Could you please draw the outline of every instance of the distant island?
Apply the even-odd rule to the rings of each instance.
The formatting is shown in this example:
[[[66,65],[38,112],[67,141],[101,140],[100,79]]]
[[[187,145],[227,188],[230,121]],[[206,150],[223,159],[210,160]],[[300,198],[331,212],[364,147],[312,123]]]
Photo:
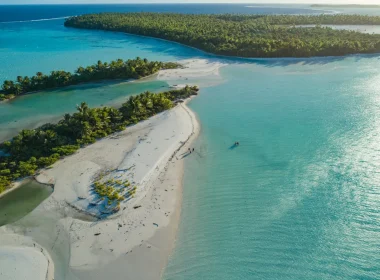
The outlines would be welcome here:
[[[380,5],[376,5],[370,4],[367,5],[363,4],[312,4],[311,7],[326,8],[324,7],[331,8],[380,8]]]
[[[29,129],[23,130],[10,141],[6,141],[0,144],[0,149],[3,153],[0,156],[0,193],[9,188],[12,182],[18,179],[34,175],[37,170],[51,165],[56,162],[61,158],[75,153],[81,147],[93,143],[98,139],[105,137],[111,134],[125,129],[126,126],[140,122],[168,109],[172,108],[177,100],[181,100],[197,94],[199,89],[195,86],[187,86],[181,89],[173,90],[155,94],[148,92],[142,93],[136,96],[132,96],[118,109],[111,107],[89,108],[87,104],[83,103],[77,107],[77,112],[73,114],[66,114],[63,119],[56,124],[49,123],[35,129]],[[106,189],[105,186],[99,183],[99,185],[95,185],[97,193],[102,196],[107,196],[110,201],[120,201],[122,198],[110,188]],[[127,195],[133,195],[135,188],[124,181],[124,184],[131,188]]]
[[[136,59],[124,61],[121,59],[116,60],[109,63],[100,61],[93,65],[85,67],[79,66],[74,74],[66,71],[52,71],[49,75],[45,75],[41,72],[37,72],[36,76],[28,77],[17,76],[16,81],[5,80],[0,91],[0,101],[13,98],[27,93],[50,89],[54,89],[89,82],[96,82],[105,80],[122,79],[139,79],[156,73],[160,70],[167,69],[174,69],[180,67],[180,64],[168,62],[166,63],[155,61],[150,61],[137,57]]]
[[[319,15],[315,16],[301,15],[234,15],[230,14],[218,15],[203,15],[164,13],[103,13],[78,16],[67,18],[64,26],[78,28],[116,31],[139,35],[148,36],[172,41],[200,49],[213,54],[239,57],[264,58],[289,57],[338,56],[353,54],[368,54],[380,52],[380,35],[359,33],[354,31],[340,30],[319,26],[328,24],[335,25],[380,25],[380,16],[352,15]],[[318,26],[310,28],[303,28],[295,25],[314,25]]]

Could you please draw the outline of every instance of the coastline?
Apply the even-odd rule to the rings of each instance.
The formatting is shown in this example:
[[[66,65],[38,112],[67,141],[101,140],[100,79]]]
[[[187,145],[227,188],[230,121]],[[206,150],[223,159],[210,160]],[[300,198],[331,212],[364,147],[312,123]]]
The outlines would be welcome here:
[[[231,56],[211,53],[201,49],[185,44],[156,37],[136,34],[120,31],[93,29],[77,28],[73,27],[65,26],[65,28],[69,28],[89,30],[100,30],[106,32],[124,33],[130,36],[136,36],[138,37],[154,39],[175,44],[198,51],[202,53],[206,57],[209,59],[212,58],[219,59],[245,61],[253,62],[258,61],[267,61],[271,62],[282,61],[290,61],[294,60],[298,63],[307,60],[313,61],[323,59],[342,59],[352,57],[368,57],[379,56],[380,52],[374,53],[360,53],[343,55],[329,56],[321,56],[299,57],[249,57]]]
[[[4,191],[0,193],[0,199],[6,195],[14,191],[20,187],[21,187],[22,184],[25,183],[26,180],[30,179],[30,176],[29,178],[25,178],[13,183],[12,182],[12,186]]]
[[[37,178],[38,183],[55,184],[54,193],[31,213],[41,219],[41,214],[48,211],[60,216],[58,223],[62,226],[69,237],[70,249],[69,254],[70,271],[80,279],[102,279],[97,276],[117,270],[124,273],[128,267],[128,275],[133,275],[132,279],[145,275],[140,279],[159,279],[173,247],[179,222],[182,196],[182,181],[184,170],[184,160],[179,154],[185,152],[199,133],[199,125],[195,116],[185,104],[179,104],[174,108],[125,131],[125,138],[110,137],[80,150],[77,154],[64,159],[51,169],[43,171]],[[161,128],[180,116],[186,123],[178,123],[178,127],[186,127],[186,131],[182,133],[182,140],[175,145],[170,145],[169,154],[165,147],[164,156],[159,155],[160,159],[149,176],[144,181],[141,192],[137,197],[125,204],[122,210],[108,218],[97,221],[80,220],[71,215],[67,217],[64,213],[71,211],[77,200],[70,201],[72,189],[64,185],[59,181],[65,178],[71,178],[75,181],[80,175],[68,177],[63,163],[67,162],[66,169],[78,161],[78,155],[97,156],[93,149],[113,148],[111,144],[127,144],[127,152],[116,159],[124,158],[129,159],[145,143],[139,143],[141,136],[149,135],[157,127],[156,131],[162,132]],[[25,237],[37,240],[34,236],[20,230],[18,226],[8,225],[0,228],[2,240],[5,232],[13,233],[17,238]],[[59,236],[54,233],[45,243],[39,243],[39,246],[49,248],[49,244]],[[104,158],[101,154],[99,160],[115,160],[107,150],[103,156],[107,154],[113,158]],[[145,266],[148,259],[151,263],[148,276]],[[87,167],[92,165],[86,160],[81,162]],[[14,246],[24,246],[21,241]],[[140,205],[139,209],[134,209],[135,205]],[[56,275],[55,279],[61,279],[60,275]],[[168,137],[167,132],[162,137]],[[125,143],[128,138],[131,142]],[[57,256],[57,251],[52,253]],[[64,174],[60,178],[58,174]],[[174,128],[170,125],[169,130]]]
[[[187,151],[199,134],[200,128],[196,115],[183,103],[183,107],[190,118],[192,123],[192,131],[185,142],[180,145],[170,156],[169,160],[162,165],[163,170],[149,180],[148,185],[150,189],[144,197],[144,199],[139,201],[141,208],[149,207],[144,200],[153,206],[154,212],[150,213],[151,216],[144,217],[138,224],[134,224],[134,230],[137,231],[142,228],[151,228],[146,232],[141,233],[133,246],[128,246],[127,252],[112,260],[100,268],[95,268],[83,269],[83,265],[76,263],[81,268],[73,270],[73,274],[80,279],[103,279],[112,273],[116,275],[127,273],[124,277],[129,280],[135,279],[160,280],[175,245],[180,220],[183,188],[184,160],[181,160],[180,155]],[[166,219],[161,219],[163,214]],[[158,204],[153,202],[158,200]]]
[[[100,85],[98,86],[107,85],[120,84],[138,82],[146,80],[159,74],[160,71],[166,71],[164,70],[159,70],[158,72],[139,78],[134,78],[124,79],[120,78],[114,79],[108,79],[91,81],[87,82],[83,82],[76,84],[59,87],[49,88],[41,90],[27,92],[16,96],[16,95],[11,98],[7,98],[2,100],[0,100],[0,104],[10,102],[20,97],[26,96],[32,94],[44,92],[48,92],[46,91],[52,92],[62,90],[68,90],[74,88],[78,88],[83,87],[87,85]]]
[[[34,180],[41,184],[45,185],[54,189],[54,185],[52,184],[48,184],[40,182],[37,179],[36,181],[36,176],[30,176],[17,180],[17,181],[12,183],[12,187],[9,188],[1,193],[0,194],[0,199],[6,195],[16,190],[22,186],[23,185],[29,182]]]
[[[54,193],[20,221],[0,228],[0,235],[6,232],[29,238],[48,250],[56,267],[55,279],[102,279],[115,273],[131,276],[126,279],[160,279],[174,246],[180,219],[184,168],[184,162],[187,158],[187,150],[199,134],[200,126],[196,116],[186,105],[192,99],[188,99],[170,110],[162,113],[81,149],[73,155],[63,158],[48,169],[42,170],[36,178],[39,183],[54,185]],[[123,204],[119,212],[99,220],[89,219],[89,213],[90,183],[96,174],[102,170],[113,170],[112,176],[122,176],[130,171],[134,175],[130,179],[138,186],[135,198]],[[211,75],[219,75],[218,69],[224,65],[211,63],[206,60],[192,60],[188,68],[161,72],[155,79],[181,80],[185,77],[196,78]],[[55,244],[66,244],[63,248]],[[133,172],[128,168],[134,165]],[[46,228],[54,230],[47,233]],[[146,270],[147,263],[151,269]]]
[[[54,263],[51,256],[47,250],[29,237],[22,236],[14,233],[3,227],[0,230],[1,235],[0,246],[0,276],[11,277],[10,279],[22,279],[26,277],[32,280],[54,280],[54,272],[55,270]]]

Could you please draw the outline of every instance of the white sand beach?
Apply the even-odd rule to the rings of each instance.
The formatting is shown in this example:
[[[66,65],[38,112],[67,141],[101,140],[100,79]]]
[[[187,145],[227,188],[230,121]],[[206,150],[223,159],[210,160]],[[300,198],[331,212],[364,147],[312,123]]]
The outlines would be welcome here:
[[[188,150],[199,132],[199,125],[195,115],[187,106],[185,102],[168,111],[162,113],[123,131],[112,135],[82,149],[73,155],[60,160],[49,169],[42,170],[37,177],[38,182],[54,184],[54,193],[28,216],[43,222],[44,217],[57,217],[52,226],[30,230],[10,225],[0,228],[0,240],[5,235],[11,233],[23,234],[34,241],[39,240],[37,246],[47,248],[50,252],[56,268],[55,279],[84,279],[106,279],[111,275],[123,275],[123,279],[159,279],[174,245],[180,216],[182,193],[182,182],[185,160],[197,155],[197,151],[188,155]],[[105,202],[99,201],[91,188],[97,175],[108,170],[108,177],[123,180],[128,179],[138,190],[131,200],[121,202],[120,211],[113,214],[105,212]],[[162,71],[159,76],[166,75],[174,80],[192,73],[216,75],[221,65],[209,64],[205,61],[193,61],[186,69]],[[103,218],[97,221],[87,221],[70,214],[79,211]],[[56,244],[64,235],[70,248],[60,249]],[[59,259],[68,259],[68,268],[62,266]],[[41,271],[47,268],[42,258],[39,262]],[[13,255],[31,255],[28,248],[24,253],[18,252]],[[15,246],[23,247],[23,242],[14,242]],[[0,241],[0,246],[9,244]],[[6,248],[8,255],[13,252]],[[0,262],[0,269],[5,265]],[[19,270],[24,267],[16,265]],[[15,280],[23,279],[18,276]]]
[[[198,123],[194,115],[185,104],[179,104],[174,108],[80,150],[75,154],[56,163],[51,169],[43,170],[36,180],[41,182],[54,184],[54,193],[34,211],[40,215],[45,212],[62,214],[58,223],[68,236],[70,245],[69,255],[69,273],[62,279],[103,279],[110,275],[125,275],[124,279],[160,279],[161,274],[173,246],[180,215],[180,209],[184,156],[199,131]],[[120,211],[102,220],[91,222],[73,218],[69,215],[63,215],[70,205],[87,212],[91,196],[90,187],[92,178],[100,171],[112,169],[110,176],[131,178],[137,186],[137,196],[126,202],[122,202]],[[18,234],[13,234],[12,243],[21,247],[16,250],[3,249],[15,259],[22,259],[22,256],[31,256],[30,250],[17,241]],[[0,228],[1,246],[10,244],[2,237],[13,232],[20,233],[20,228],[10,225]],[[46,234],[46,244],[35,244],[39,246],[48,246],[62,234],[58,231]],[[15,280],[22,279],[27,266],[23,266],[24,260],[14,264],[20,271]],[[41,271],[47,268],[42,258],[37,260]],[[96,207],[92,207],[89,212],[97,215]],[[0,270],[9,263],[0,262]],[[56,279],[61,279],[62,275],[56,275]],[[29,235],[25,229],[24,234]]]
[[[41,280],[45,279],[47,271],[48,263],[46,259],[42,253],[38,251],[31,248],[25,247],[14,247],[6,246],[0,248],[0,279],[35,279]],[[24,268],[20,269],[21,265]]]
[[[184,60],[178,61],[183,67],[182,69],[176,69],[164,70],[160,71],[157,77],[158,80],[162,80],[168,82],[171,87],[175,89],[183,87],[188,84],[195,84],[201,87],[215,85],[223,81],[220,76],[220,69],[226,65],[226,64],[217,59],[210,60],[206,59],[188,59]]]
[[[36,280],[50,280],[54,279],[54,264],[47,250],[43,248],[38,244],[37,244],[30,238],[10,233],[2,232],[0,242],[0,279],[9,280],[17,280],[21,279]]]
[[[54,184],[55,188],[53,194],[34,211],[40,213],[47,212],[64,213],[69,205],[87,211],[91,197],[90,188],[92,178],[102,170],[116,169],[109,175],[119,178],[123,176],[130,178],[137,186],[136,197],[122,204],[121,210],[108,218],[95,222],[84,221],[64,215],[58,222],[69,236],[70,244],[70,277],[78,277],[78,279],[102,279],[111,273],[125,274],[125,279],[160,279],[161,274],[173,246],[179,221],[184,157],[199,129],[198,123],[195,116],[183,103],[172,109],[80,150],[75,154],[56,163],[51,169],[43,170],[37,178],[40,182]],[[58,234],[52,231],[50,239],[56,239]],[[2,228],[12,232],[13,228],[9,225]],[[100,214],[92,209],[91,214]],[[1,238],[6,234],[0,231]],[[133,169],[125,170],[133,165]],[[16,266],[23,270],[22,266]],[[26,249],[25,254],[29,254]]]
[[[212,61],[205,59],[188,59],[179,61],[178,62],[185,68],[179,69],[161,70],[158,75],[158,79],[168,81],[173,80],[177,80],[181,78],[185,80],[190,78],[208,76],[219,76],[219,69],[225,65],[218,61]]]

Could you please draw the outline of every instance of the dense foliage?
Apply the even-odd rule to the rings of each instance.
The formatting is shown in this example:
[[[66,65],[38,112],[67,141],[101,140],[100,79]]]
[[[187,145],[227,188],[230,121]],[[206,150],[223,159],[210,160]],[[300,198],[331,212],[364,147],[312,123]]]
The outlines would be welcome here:
[[[46,124],[36,129],[22,131],[10,141],[0,144],[0,192],[4,191],[9,185],[11,181],[27,176],[31,176],[40,168],[51,165],[62,157],[73,154],[82,146],[88,144],[93,143],[98,139],[106,136],[112,133],[123,130],[127,126],[148,118],[156,114],[171,108],[176,100],[196,95],[198,91],[198,87],[186,87],[182,89],[169,91],[155,94],[150,92],[146,92],[136,96],[132,96],[124,103],[120,109],[116,109],[111,107],[89,108],[85,102],[77,107],[77,112],[73,114],[66,114],[63,119],[56,124]]]
[[[171,69],[179,67],[179,64],[173,63],[166,63],[154,61],[150,61],[137,57],[136,59],[124,61],[121,59],[116,60],[109,63],[100,61],[93,65],[85,67],[79,66],[74,74],[64,71],[52,71],[48,76],[38,71],[35,76],[29,77],[18,76],[16,81],[4,81],[0,95],[0,100],[7,99],[30,92],[56,88],[79,84],[80,83],[97,81],[115,79],[137,79],[151,75],[162,69]]]
[[[170,40],[201,49],[214,54],[245,57],[299,57],[322,56],[336,56],[359,53],[373,53],[380,52],[380,35],[366,34],[345,30],[335,30],[331,28],[318,26],[310,28],[295,27],[294,25],[311,24],[380,24],[380,17],[376,16],[352,15],[322,15],[316,16],[294,15],[190,15],[180,14],[144,13],[105,13],[103,14],[94,14],[72,17],[65,21],[65,26],[80,28],[118,31]]]

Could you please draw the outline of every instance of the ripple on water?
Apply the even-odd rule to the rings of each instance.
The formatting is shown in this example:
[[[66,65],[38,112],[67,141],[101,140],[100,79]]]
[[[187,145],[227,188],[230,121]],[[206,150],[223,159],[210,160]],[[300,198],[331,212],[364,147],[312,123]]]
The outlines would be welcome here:
[[[187,160],[186,167],[182,219],[176,247],[165,273],[165,279],[378,279],[380,238],[380,177],[377,172],[380,162],[378,158],[380,114],[380,89],[377,82],[378,70],[369,72],[365,69],[379,69],[378,58],[370,58],[357,61],[348,59],[317,64],[270,66],[253,64],[228,66],[221,71],[226,80],[223,85],[203,90],[200,96],[192,101],[191,106],[197,113],[202,123],[202,133],[195,145],[200,154]],[[240,141],[240,146],[232,150],[228,149],[234,141]],[[314,75],[302,75],[304,68]],[[321,70],[334,67],[334,72]],[[300,74],[294,74],[295,67]]]

